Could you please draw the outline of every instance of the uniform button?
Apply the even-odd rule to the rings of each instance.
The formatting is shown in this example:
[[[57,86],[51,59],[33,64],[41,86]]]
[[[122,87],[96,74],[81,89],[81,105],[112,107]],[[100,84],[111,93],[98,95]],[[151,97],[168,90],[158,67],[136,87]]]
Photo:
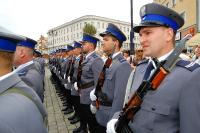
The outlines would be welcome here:
[[[151,108],[152,112],[153,111],[157,110],[155,108]]]

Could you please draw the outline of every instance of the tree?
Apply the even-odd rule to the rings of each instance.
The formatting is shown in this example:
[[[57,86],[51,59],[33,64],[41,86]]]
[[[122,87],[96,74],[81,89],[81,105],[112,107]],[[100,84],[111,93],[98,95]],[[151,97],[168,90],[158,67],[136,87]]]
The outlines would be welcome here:
[[[95,27],[91,24],[87,23],[84,27],[83,29],[83,33],[86,33],[91,35],[95,35],[97,31]]]

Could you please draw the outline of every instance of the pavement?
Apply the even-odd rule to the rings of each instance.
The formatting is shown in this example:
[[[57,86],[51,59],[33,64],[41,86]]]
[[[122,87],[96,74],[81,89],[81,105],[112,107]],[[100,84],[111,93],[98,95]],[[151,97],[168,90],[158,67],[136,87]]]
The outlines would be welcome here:
[[[62,103],[56,92],[55,87],[51,82],[50,79],[51,73],[48,68],[47,70],[46,68],[45,82],[45,94],[44,105],[46,108],[48,115],[48,129],[49,133],[72,133],[73,129],[74,129],[77,127],[79,127],[79,122],[75,124],[72,125],[67,118],[74,114],[72,113],[68,115],[64,115],[62,111],[61,111],[63,108]]]

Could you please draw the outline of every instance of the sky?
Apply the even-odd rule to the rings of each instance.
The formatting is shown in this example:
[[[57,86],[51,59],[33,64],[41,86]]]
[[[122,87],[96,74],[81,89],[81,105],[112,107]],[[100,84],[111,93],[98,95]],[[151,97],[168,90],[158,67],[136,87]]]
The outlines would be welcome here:
[[[38,40],[41,35],[47,36],[47,31],[52,28],[60,25],[85,15],[93,15],[110,18],[123,21],[130,22],[130,0],[0,0],[0,26],[1,26],[15,33],[29,37],[33,39]],[[133,0],[133,22],[138,24],[140,20],[139,14],[139,10],[142,5],[152,2],[154,0]]]

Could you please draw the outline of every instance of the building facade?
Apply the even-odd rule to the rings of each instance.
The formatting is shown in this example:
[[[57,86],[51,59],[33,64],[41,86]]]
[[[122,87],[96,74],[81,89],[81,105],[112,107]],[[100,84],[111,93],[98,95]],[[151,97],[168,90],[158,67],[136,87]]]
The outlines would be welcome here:
[[[45,38],[42,34],[39,39],[37,41],[36,49],[39,51],[43,54],[48,54],[48,46],[47,48],[48,41],[46,36]]]
[[[184,18],[185,22],[184,26],[178,31],[176,36],[176,40],[179,40],[185,36],[185,35],[190,34],[193,36],[198,32],[198,26],[197,28],[198,21],[198,17],[199,13],[198,12],[198,8],[197,4],[198,0],[154,0],[154,2],[164,5],[176,11]]]
[[[130,23],[112,19],[108,18],[91,15],[86,15],[68,22],[56,27],[49,30],[47,34],[48,36],[48,51],[54,50],[73,43],[73,41],[80,41],[82,38],[83,34],[83,30],[84,26],[88,23],[93,25],[96,28],[97,32],[95,36],[100,39],[102,39],[99,35],[99,33],[104,32],[107,27],[108,23],[112,23],[118,26],[123,32],[126,36],[128,41],[124,42],[122,50],[123,49],[129,49],[130,39],[130,35],[131,25]],[[138,47],[139,43],[138,36],[137,34],[134,39],[134,41],[136,44],[135,48],[136,47]],[[99,43],[97,48],[100,48],[101,43]]]

